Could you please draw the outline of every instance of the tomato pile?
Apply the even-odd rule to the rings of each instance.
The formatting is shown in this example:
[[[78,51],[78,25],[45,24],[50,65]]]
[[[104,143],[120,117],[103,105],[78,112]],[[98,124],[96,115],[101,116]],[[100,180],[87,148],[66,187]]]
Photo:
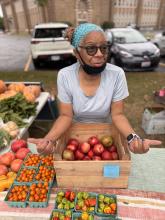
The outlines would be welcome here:
[[[53,166],[53,155],[51,154],[49,155],[47,155],[41,158],[41,164],[47,166]]]
[[[37,154],[29,154],[27,159],[25,159],[24,166],[38,166],[41,160],[41,156]]]
[[[21,182],[32,182],[33,180],[34,174],[36,173],[36,169],[31,169],[23,168],[20,172],[20,174],[18,173],[19,174],[17,178],[16,177],[16,181]]]
[[[35,175],[35,180],[40,181],[40,180],[49,182],[52,181],[53,181],[55,175],[55,171],[54,168],[52,168],[41,165],[39,168],[39,170],[36,176]]]
[[[29,187],[26,185],[22,185],[18,186],[20,185],[15,185],[14,187],[13,185],[13,189],[12,187],[10,193],[8,196],[8,201],[17,201],[17,202],[19,201],[24,202],[26,200],[28,193]]]
[[[33,183],[30,187],[30,194],[29,201],[32,202],[45,202],[47,198],[47,195],[49,187],[48,182],[43,182],[45,183],[40,182],[38,183]]]

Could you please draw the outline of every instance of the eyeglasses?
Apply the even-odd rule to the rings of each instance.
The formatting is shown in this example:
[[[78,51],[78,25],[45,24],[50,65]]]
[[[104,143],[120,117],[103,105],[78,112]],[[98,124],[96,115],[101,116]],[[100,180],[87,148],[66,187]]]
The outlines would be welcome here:
[[[85,46],[78,46],[81,48],[85,49],[87,53],[89,56],[93,56],[97,53],[98,49],[100,50],[103,55],[104,55],[108,54],[110,49],[110,45],[108,44],[102,44],[104,45],[97,46],[93,45]]]

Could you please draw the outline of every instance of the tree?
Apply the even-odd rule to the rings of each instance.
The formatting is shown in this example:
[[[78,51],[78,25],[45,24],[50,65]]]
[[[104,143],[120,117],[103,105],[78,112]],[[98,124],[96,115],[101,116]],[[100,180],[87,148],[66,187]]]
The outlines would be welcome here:
[[[4,30],[4,28],[3,17],[0,17],[0,29]]]
[[[44,21],[46,22],[46,18],[45,7],[43,6],[46,6],[48,2],[48,0],[35,0],[36,4],[40,7],[41,7]]]
[[[35,0],[35,1],[38,5],[38,6],[42,7],[46,5],[47,5],[48,0]]]

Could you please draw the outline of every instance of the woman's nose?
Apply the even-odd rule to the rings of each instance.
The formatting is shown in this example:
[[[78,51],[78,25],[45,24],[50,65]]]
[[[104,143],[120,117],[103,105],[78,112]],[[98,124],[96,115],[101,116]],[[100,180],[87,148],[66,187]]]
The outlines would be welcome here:
[[[102,52],[101,52],[100,48],[97,48],[97,51],[95,55],[98,56],[103,56]]]

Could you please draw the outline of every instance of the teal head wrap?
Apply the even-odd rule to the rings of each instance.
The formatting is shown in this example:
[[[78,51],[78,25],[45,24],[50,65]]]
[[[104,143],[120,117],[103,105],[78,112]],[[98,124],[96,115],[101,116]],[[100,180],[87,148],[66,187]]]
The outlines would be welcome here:
[[[104,33],[103,29],[97,25],[90,23],[82,23],[84,24],[80,24],[75,30],[73,34],[73,35],[71,43],[74,48],[77,48],[80,44],[81,40],[89,33],[93,31],[96,31]]]

